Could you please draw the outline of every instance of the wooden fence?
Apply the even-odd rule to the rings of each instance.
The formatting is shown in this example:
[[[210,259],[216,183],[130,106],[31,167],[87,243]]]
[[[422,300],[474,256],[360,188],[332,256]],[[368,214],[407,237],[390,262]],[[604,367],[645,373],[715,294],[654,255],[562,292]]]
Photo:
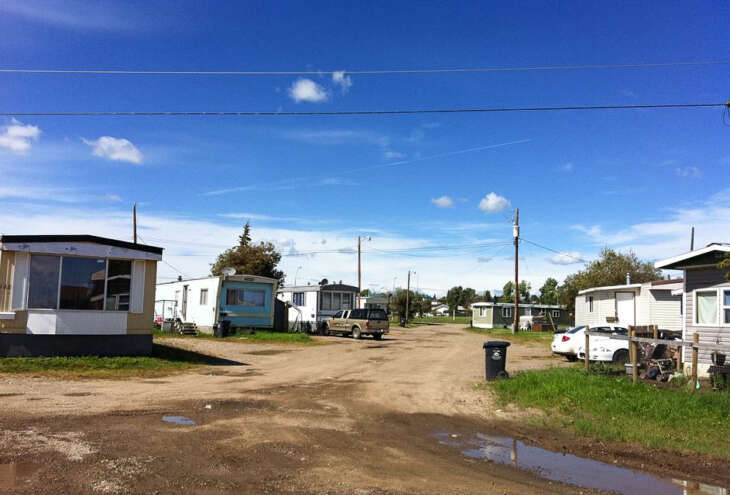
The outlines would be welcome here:
[[[683,370],[682,361],[683,357],[681,350],[686,347],[692,348],[691,364],[691,383],[696,385],[698,378],[698,353],[700,349],[707,350],[715,350],[730,353],[730,346],[699,344],[699,333],[693,333],[691,341],[683,340],[677,340],[659,339],[659,331],[657,326],[640,327],[628,326],[628,336],[620,335],[608,335],[604,332],[591,332],[589,326],[586,326],[585,337],[585,347],[584,364],[586,372],[589,372],[590,358],[590,336],[608,338],[615,340],[629,341],[629,358],[632,365],[632,378],[635,385],[638,381],[639,343],[658,344],[663,344],[669,347],[680,347],[677,358],[677,370]],[[636,334],[651,335],[653,337],[640,337]]]

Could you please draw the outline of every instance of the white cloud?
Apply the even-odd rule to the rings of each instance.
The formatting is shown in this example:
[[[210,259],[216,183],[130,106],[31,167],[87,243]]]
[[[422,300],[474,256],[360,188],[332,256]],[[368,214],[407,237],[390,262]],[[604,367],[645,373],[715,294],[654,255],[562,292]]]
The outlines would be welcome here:
[[[114,161],[122,161],[140,165],[143,161],[143,154],[133,143],[126,139],[122,138],[117,138],[109,136],[103,136],[96,140],[89,140],[81,138],[84,143],[92,147],[92,154],[96,156],[108,159]]]
[[[553,264],[560,265],[567,265],[579,263],[583,263],[584,261],[579,252],[575,251],[566,252],[558,253],[548,258],[548,261]]]
[[[561,171],[568,173],[568,172],[572,172],[574,168],[574,166],[573,162],[566,162],[566,163],[560,166],[559,169]]]
[[[0,136],[0,147],[5,148],[15,153],[23,154],[30,150],[33,141],[37,141],[41,131],[38,127],[29,124],[25,125],[16,119],[12,119],[11,124],[3,127]]]
[[[675,170],[676,174],[680,177],[697,178],[701,178],[702,176],[701,170],[695,166],[688,166],[684,167],[677,167]]]
[[[398,152],[391,150],[386,150],[384,153],[385,158],[388,159],[397,159],[406,157],[404,153]]]
[[[453,200],[449,196],[443,195],[443,196],[436,198],[431,199],[431,203],[441,208],[448,208],[453,206]]]
[[[479,209],[487,213],[493,213],[501,211],[510,206],[510,201],[501,195],[491,192],[481,199],[479,205]]]
[[[309,102],[325,102],[328,98],[327,91],[311,79],[301,78],[294,82],[289,89],[289,95],[297,103],[304,101]]]
[[[106,194],[104,197],[106,200],[114,202],[121,202],[122,200],[121,196],[120,196],[116,194]]]
[[[332,79],[333,83],[340,86],[343,93],[346,93],[353,84],[351,77],[346,75],[344,71],[335,71],[332,75]]]

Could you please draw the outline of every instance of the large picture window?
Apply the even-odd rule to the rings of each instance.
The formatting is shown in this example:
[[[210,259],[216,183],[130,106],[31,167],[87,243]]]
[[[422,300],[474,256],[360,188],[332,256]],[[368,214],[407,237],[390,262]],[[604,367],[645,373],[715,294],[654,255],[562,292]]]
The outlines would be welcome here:
[[[718,310],[717,292],[713,290],[714,291],[696,291],[696,323],[699,325],[716,325]]]
[[[131,284],[132,262],[128,260],[109,260],[108,267],[106,297],[106,309],[114,311],[128,311],[130,298]]]
[[[234,306],[257,307],[265,307],[265,290],[247,289],[228,289],[226,295],[226,304]]]
[[[304,292],[297,292],[292,294],[292,300],[294,305],[297,306],[304,306],[305,299]]]
[[[104,295],[106,271],[106,259],[65,257],[62,259],[61,278],[60,309],[89,310],[104,310]]]
[[[60,267],[60,257],[48,255],[32,255],[30,263],[28,305],[29,309],[56,309],[58,304],[58,286]]]

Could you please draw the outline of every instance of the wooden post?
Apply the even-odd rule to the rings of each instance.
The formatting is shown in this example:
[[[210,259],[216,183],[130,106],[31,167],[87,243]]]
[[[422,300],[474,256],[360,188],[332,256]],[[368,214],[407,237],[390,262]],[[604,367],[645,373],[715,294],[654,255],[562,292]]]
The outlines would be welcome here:
[[[631,359],[632,365],[632,380],[634,384],[638,384],[638,351],[637,344],[634,340],[635,336],[635,330],[633,326],[629,326],[629,351]]]
[[[697,369],[698,363],[698,354],[699,334],[695,332],[693,335],[692,358],[691,381],[692,379],[692,391],[696,390],[696,388],[698,377],[698,373]]]
[[[590,360],[590,334],[589,336],[590,327],[586,325],[585,334],[585,338],[584,359],[584,363],[585,373],[589,372]]]
[[[658,327],[657,325],[653,325],[652,327],[653,333],[653,339],[658,339]]]
[[[677,371],[683,374],[684,374],[683,365],[683,352],[684,346],[680,346],[678,350],[677,361]]]

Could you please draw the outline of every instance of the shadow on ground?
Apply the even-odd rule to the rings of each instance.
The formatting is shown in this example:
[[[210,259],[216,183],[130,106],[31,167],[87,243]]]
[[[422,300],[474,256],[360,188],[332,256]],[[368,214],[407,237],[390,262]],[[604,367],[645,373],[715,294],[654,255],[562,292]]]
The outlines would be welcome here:
[[[183,362],[208,365],[213,366],[246,366],[249,364],[242,362],[213,356],[158,343],[153,343],[152,357],[174,362]]]

